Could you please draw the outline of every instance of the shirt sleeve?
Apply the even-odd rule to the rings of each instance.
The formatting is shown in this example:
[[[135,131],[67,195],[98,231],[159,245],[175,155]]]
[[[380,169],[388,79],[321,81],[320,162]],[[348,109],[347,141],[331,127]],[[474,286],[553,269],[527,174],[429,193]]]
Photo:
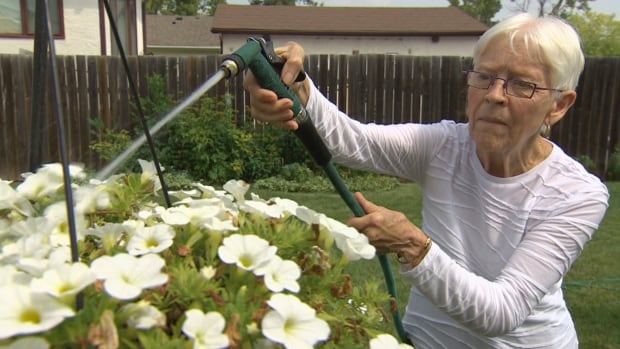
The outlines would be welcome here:
[[[546,294],[561,286],[561,281],[594,233],[603,217],[607,207],[607,192],[603,190],[594,190],[570,201],[566,202],[550,216],[525,234],[523,239],[499,275],[493,280],[485,279],[460,266],[435,244],[420,265],[412,269],[401,269],[402,275],[412,281],[415,287],[441,310],[460,323],[472,330],[487,336],[498,336],[506,333],[521,325],[532,310]]]
[[[433,153],[444,140],[440,135],[448,135],[447,127],[423,125],[410,123],[394,125],[383,125],[372,123],[364,124],[350,117],[338,109],[338,107],[321,94],[310,80],[311,90],[306,109],[319,134],[330,151],[335,162],[352,168],[391,175],[410,180],[420,180],[427,163],[431,160]]]

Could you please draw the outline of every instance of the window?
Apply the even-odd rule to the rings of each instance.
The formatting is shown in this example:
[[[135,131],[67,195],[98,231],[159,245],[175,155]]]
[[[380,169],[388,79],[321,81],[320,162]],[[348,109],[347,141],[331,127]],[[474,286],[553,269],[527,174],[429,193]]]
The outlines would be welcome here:
[[[34,35],[35,27],[35,10],[37,0],[2,0],[0,3],[0,36],[11,36],[18,37],[22,36],[31,37]],[[48,0],[49,14],[53,33],[55,37],[60,37],[64,36],[63,16],[62,8],[62,0]]]

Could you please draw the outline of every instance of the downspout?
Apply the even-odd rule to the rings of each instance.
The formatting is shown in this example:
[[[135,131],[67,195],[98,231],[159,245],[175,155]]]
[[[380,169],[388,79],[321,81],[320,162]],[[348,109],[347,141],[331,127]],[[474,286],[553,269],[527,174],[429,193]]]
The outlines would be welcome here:
[[[100,45],[101,55],[106,56],[107,54],[106,46],[105,23],[105,19],[104,10],[102,2],[104,0],[100,0],[99,2],[98,0],[99,8],[99,19],[100,41]]]
[[[142,41],[143,47],[143,52],[142,50],[143,55],[147,55],[147,34],[146,25],[147,27],[146,18],[146,0],[143,0],[141,5],[142,9],[142,14],[141,12],[142,18],[142,31],[143,43]]]

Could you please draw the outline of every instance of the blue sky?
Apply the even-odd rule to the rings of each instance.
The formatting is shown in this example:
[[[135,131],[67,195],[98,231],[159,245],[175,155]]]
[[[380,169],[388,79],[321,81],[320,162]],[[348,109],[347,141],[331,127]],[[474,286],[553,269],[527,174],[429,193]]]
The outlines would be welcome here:
[[[382,7],[442,7],[450,5],[447,0],[317,0],[327,6],[367,6],[371,7],[375,6]],[[620,0],[594,0],[590,2],[590,6],[593,11],[602,13],[615,14],[615,19],[620,20]],[[499,19],[509,16],[513,13],[509,9],[515,6],[508,0],[502,0],[503,8],[498,14]],[[228,0],[228,4],[248,4],[249,0]],[[531,9],[534,9],[533,4]]]

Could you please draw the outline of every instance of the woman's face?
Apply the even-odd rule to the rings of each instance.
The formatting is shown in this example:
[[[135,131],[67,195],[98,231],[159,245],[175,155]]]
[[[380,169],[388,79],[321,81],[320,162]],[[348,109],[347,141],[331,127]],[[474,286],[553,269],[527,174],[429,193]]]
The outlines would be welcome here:
[[[479,154],[510,156],[510,154],[527,154],[528,147],[532,147],[539,134],[540,127],[556,108],[556,104],[551,91],[537,90],[531,99],[511,96],[505,93],[504,81],[497,79],[488,90],[469,87],[467,97],[467,111],[470,135],[477,145],[477,150]],[[480,57],[478,64],[474,70],[505,79],[515,79],[534,83],[540,87],[553,87],[548,85],[548,77],[544,66],[538,61],[527,56],[523,43],[518,40],[514,50],[511,49],[507,38],[495,38]]]

